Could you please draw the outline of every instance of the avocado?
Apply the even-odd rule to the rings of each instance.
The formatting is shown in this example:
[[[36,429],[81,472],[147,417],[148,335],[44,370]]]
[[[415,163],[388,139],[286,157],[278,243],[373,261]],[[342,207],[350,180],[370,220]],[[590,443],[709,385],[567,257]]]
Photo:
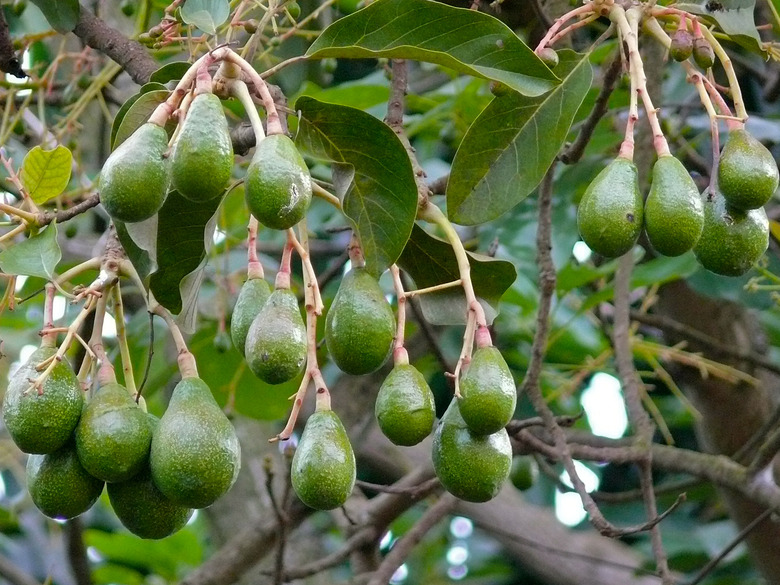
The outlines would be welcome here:
[[[250,327],[254,319],[265,304],[271,293],[271,287],[264,278],[249,278],[242,286],[232,313],[230,328],[231,339],[234,345],[243,356],[245,352],[245,342]]]
[[[718,170],[718,186],[729,207],[742,210],[756,209],[766,204],[776,191],[780,177],[775,159],[768,149],[744,129],[731,131],[721,153]]]
[[[458,406],[459,412],[468,427],[474,434],[487,435],[494,433],[505,427],[514,415],[517,398],[516,386],[508,366],[497,348],[490,346],[476,349],[468,367],[459,384],[461,396]]]
[[[379,426],[386,437],[396,445],[409,446],[418,444],[431,433],[435,420],[435,408],[434,397],[423,375],[411,364],[396,364],[388,375],[381,386],[375,404],[375,413]]]

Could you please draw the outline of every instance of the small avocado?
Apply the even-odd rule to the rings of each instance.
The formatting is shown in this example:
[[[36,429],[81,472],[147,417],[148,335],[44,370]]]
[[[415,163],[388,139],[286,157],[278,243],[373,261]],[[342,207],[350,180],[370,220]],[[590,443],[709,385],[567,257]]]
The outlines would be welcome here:
[[[666,256],[678,256],[690,250],[697,242],[702,232],[704,221],[704,212],[701,197],[695,183],[681,162],[671,155],[660,156],[653,166],[651,187],[645,205],[644,214],[645,228],[649,241],[657,252]]]
[[[213,199],[223,193],[230,178],[233,167],[233,151],[229,128],[220,99],[212,93],[203,93],[195,97],[190,106],[174,145],[170,165],[172,187],[184,197],[195,202],[201,202]]]
[[[423,375],[412,364],[397,364],[390,372],[380,388],[375,404],[375,413],[379,426],[386,437],[396,445],[409,446],[418,444],[431,433],[435,420],[435,405],[433,395]]]
[[[336,365],[344,372],[355,375],[367,374],[377,370],[384,364],[390,353],[395,333],[395,320],[393,312],[376,279],[364,267],[355,267],[343,277],[336,295],[326,316],[325,329],[325,337],[327,348]]]
[[[2,408],[4,423],[16,445],[24,452],[39,454],[51,453],[59,449],[69,440],[80,418],[83,405],[83,394],[76,377],[68,362],[64,359],[56,365],[42,386],[41,393],[31,387],[31,379],[35,379],[40,373],[35,369],[38,365],[56,353],[57,347],[41,347],[32,354],[26,363],[19,368],[11,378],[5,394]]]
[[[694,60],[698,66],[704,69],[709,69],[715,64],[715,55],[712,47],[705,37],[697,37],[693,39],[692,55]]]
[[[152,437],[152,433],[147,415],[138,405],[125,387],[117,383],[108,383],[101,387],[87,404],[75,432],[76,447],[80,462],[89,473],[98,478],[108,482],[125,481],[139,472],[147,462]]]
[[[730,208],[723,197],[718,195],[704,202],[704,228],[700,239],[694,248],[694,254],[701,265],[712,272],[726,276],[739,276],[748,271],[768,248],[769,233],[768,218],[763,208],[745,211]]]
[[[445,489],[460,499],[472,502],[485,502],[495,497],[508,477],[512,462],[512,449],[507,431],[503,428],[497,432],[490,435],[477,435],[471,432],[459,412],[457,400],[453,400],[441,420],[434,434],[432,458],[435,472]]]
[[[306,336],[306,327],[302,319],[295,294],[290,289],[276,289],[270,295],[265,304],[252,322],[246,337],[245,346],[245,357],[250,369],[260,379],[270,384],[279,384],[289,381],[300,373],[306,360],[307,343]]]
[[[510,370],[499,350],[491,346],[479,348],[475,351],[467,370],[459,382],[461,397],[458,404],[460,415],[474,434],[487,435],[494,433],[505,427],[514,415],[517,398],[516,387]]]
[[[168,175],[165,155],[168,150],[168,137],[165,129],[151,122],[147,122],[141,126],[129,137],[108,157],[101,171],[99,182],[100,200],[107,212],[113,219],[130,223],[143,221],[153,216],[163,205],[168,190]]]
[[[331,410],[319,410],[312,414],[307,421],[292,461],[291,479],[294,490],[303,503],[312,508],[322,510],[329,510],[337,508],[344,504],[351,493],[354,486],[356,475],[356,464],[354,454],[347,433],[336,413]]]
[[[678,62],[686,61],[693,53],[693,36],[686,28],[680,28],[672,36],[669,51],[671,58]]]
[[[209,388],[204,381],[196,377],[185,377],[175,386],[169,405],[153,435],[151,447],[150,463],[153,482],[165,496],[175,503],[190,508],[204,508],[210,505],[230,489],[238,476],[240,465],[240,446],[233,426],[217,404]]]
[[[535,459],[531,456],[516,456],[513,460],[510,472],[510,480],[518,490],[523,491],[531,488],[535,483],[538,477],[539,471],[538,465]]]
[[[638,186],[636,166],[626,158],[617,157],[604,168],[588,186],[580,202],[577,217],[578,228],[582,238],[593,251],[603,256],[612,258],[620,256],[631,250],[639,237],[643,224],[643,202]]]
[[[775,159],[768,149],[744,129],[738,129],[730,132],[721,154],[718,170],[718,186],[730,207],[743,210],[756,209],[766,204],[776,191],[780,177]]]
[[[231,339],[234,345],[243,356],[245,353],[245,342],[251,324],[268,299],[271,293],[271,287],[264,278],[249,278],[242,286],[232,313],[230,328]]]
[[[91,508],[102,492],[104,482],[89,474],[79,462],[74,442],[71,441],[57,451],[45,455],[35,454],[30,456],[27,463],[26,473],[28,490],[35,505],[43,514],[51,518],[61,520],[74,518]]]
[[[310,204],[312,193],[311,178],[305,162],[291,139],[283,134],[269,135],[257,145],[253,158],[248,168],[245,183],[245,199],[250,212],[266,227],[281,230],[291,228],[303,218]]]

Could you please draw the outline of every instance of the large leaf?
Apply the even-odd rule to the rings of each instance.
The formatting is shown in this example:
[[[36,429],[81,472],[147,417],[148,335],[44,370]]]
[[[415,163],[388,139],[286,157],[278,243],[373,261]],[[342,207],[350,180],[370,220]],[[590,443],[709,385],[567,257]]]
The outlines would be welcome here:
[[[399,266],[413,278],[418,288],[425,288],[457,280],[459,276],[456,256],[453,249],[449,243],[429,234],[419,226],[415,225],[411,236],[398,262]],[[471,269],[471,277],[476,295],[483,305],[489,324],[496,317],[501,296],[513,283],[517,275],[514,265],[510,262],[468,252]],[[465,296],[461,287],[454,287],[418,296],[426,320],[432,324],[441,325],[464,324],[467,308]]]
[[[141,87],[138,93],[127,99],[120,108],[114,118],[111,130],[110,141],[112,149],[119,145],[116,140],[118,131],[126,115],[132,106],[140,99],[143,94],[155,91],[166,91],[166,87],[161,82],[150,82]],[[156,103],[161,103],[162,100]]]
[[[57,240],[57,225],[53,222],[40,232],[0,252],[0,270],[7,274],[32,276],[51,280],[54,275],[54,271],[62,256],[60,247]]]
[[[181,16],[183,21],[188,24],[193,25],[210,35],[216,34],[216,29],[227,20],[230,12],[230,8],[228,0],[188,0],[181,9]]]
[[[35,203],[40,205],[62,193],[67,186],[71,176],[72,155],[69,149],[59,144],[54,150],[44,150],[39,146],[32,148],[24,158],[20,175],[21,181]]]
[[[410,160],[402,143],[389,127],[371,115],[350,107],[328,104],[305,96],[298,99],[295,107],[301,114],[296,144],[314,157],[332,162],[335,185],[346,215],[353,223],[359,237],[368,270],[376,276],[380,274],[399,257],[410,235],[417,211],[417,191]]]
[[[753,51],[763,53],[762,42],[756,28],[754,16],[755,0],[700,0],[695,2],[688,2],[677,4],[676,8],[698,15],[716,24],[736,42]]]
[[[471,126],[455,156],[447,189],[447,206],[449,217],[455,222],[471,225],[490,221],[515,206],[532,192],[541,180],[565,141],[575,115],[590,87],[592,80],[592,69],[587,58],[568,50],[559,52],[561,61],[555,71],[563,80],[561,84],[542,97],[529,97],[510,92],[493,100]]]
[[[333,57],[356,58],[397,58],[433,62],[475,76],[502,82],[518,92],[532,96],[541,95],[556,84],[556,78],[527,45],[499,20],[478,11],[458,8],[428,0],[377,0],[365,8],[333,23],[320,35],[307,52],[308,57],[320,58]]]
[[[149,117],[159,104],[165,101],[170,94],[168,90],[154,90],[141,94],[132,104],[121,119],[113,139],[112,150],[114,150],[131,135],[142,125],[147,122]],[[166,126],[166,130],[171,130],[175,127],[175,123],[171,119]]]
[[[78,0],[31,0],[42,12],[53,29],[62,34],[66,34],[74,29],[79,20],[80,8]]]

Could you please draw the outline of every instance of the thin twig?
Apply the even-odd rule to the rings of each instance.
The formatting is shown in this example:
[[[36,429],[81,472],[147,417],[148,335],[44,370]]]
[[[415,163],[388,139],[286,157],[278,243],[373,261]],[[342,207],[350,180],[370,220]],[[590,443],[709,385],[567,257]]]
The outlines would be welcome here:
[[[417,485],[407,486],[388,485],[372,483],[360,480],[356,480],[355,485],[360,488],[383,493],[400,494],[404,494],[408,495],[413,499],[417,499],[430,493],[431,489],[439,485],[439,478],[432,478]]]

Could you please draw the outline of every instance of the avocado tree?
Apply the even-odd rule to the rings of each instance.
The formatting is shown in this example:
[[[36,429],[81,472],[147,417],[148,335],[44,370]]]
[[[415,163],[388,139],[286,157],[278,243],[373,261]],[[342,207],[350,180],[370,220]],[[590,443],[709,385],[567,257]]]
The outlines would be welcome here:
[[[780,582],[777,401],[780,267],[776,258],[778,168],[771,148],[778,142],[778,9],[775,0],[678,3],[634,0],[445,2],[430,0],[124,0],[118,3],[18,0],[0,3],[0,159],[0,359],[3,419],[0,475],[0,582],[73,584],[354,582],[363,584],[463,582],[567,584]]]

